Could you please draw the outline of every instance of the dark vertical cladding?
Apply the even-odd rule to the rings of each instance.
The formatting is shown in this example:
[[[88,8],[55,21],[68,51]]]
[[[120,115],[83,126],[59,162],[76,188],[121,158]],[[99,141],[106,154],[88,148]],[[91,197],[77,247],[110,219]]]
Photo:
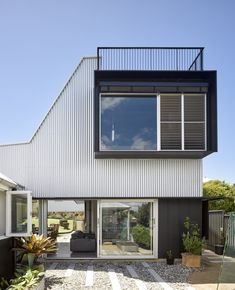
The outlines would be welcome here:
[[[0,260],[0,277],[8,278],[12,278],[13,277],[14,269],[14,252],[11,250],[13,246],[13,239],[11,238],[0,239],[0,247],[1,251]]]
[[[207,114],[208,118],[207,127],[207,132],[209,133],[207,137],[208,144],[208,148],[213,152],[217,152],[218,151],[217,130],[218,132],[217,125],[217,76],[217,72],[213,70],[210,74],[209,79],[210,84],[208,94],[210,96],[207,100]]]
[[[206,238],[207,240],[209,237],[209,217],[208,204],[208,200],[203,200],[202,203],[202,236]]]
[[[167,198],[169,199],[159,199],[159,218],[158,241],[158,257],[161,258],[165,257],[167,250],[171,250],[176,257],[180,257],[180,253],[183,251],[182,240],[182,235],[184,227],[183,225],[185,217],[190,217],[191,221],[198,224],[200,229],[202,228],[202,203],[201,199],[191,198],[176,199],[172,198],[173,199]]]

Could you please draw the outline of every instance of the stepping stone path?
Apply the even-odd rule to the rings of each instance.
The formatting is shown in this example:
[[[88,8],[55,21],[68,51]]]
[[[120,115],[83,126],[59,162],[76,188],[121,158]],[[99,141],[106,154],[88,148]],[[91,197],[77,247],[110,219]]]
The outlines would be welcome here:
[[[125,261],[96,261],[71,261],[69,262],[63,261],[51,263],[47,262],[46,267],[46,289],[50,289],[54,290],[59,289],[64,290],[71,289],[103,290],[101,289],[110,290],[134,290],[161,289],[165,290],[182,289],[190,289],[190,285],[185,282],[189,274],[192,270],[184,268],[180,263],[170,266],[166,265],[165,261],[157,262],[147,262],[149,263],[138,261],[131,262]]]

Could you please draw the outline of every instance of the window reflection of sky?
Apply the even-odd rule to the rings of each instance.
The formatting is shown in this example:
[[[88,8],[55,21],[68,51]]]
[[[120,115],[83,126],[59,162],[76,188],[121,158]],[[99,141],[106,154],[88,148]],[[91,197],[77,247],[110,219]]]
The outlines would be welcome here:
[[[156,145],[156,97],[137,97],[133,96],[129,97],[122,97],[117,96],[113,97],[101,97],[101,150],[156,150]]]

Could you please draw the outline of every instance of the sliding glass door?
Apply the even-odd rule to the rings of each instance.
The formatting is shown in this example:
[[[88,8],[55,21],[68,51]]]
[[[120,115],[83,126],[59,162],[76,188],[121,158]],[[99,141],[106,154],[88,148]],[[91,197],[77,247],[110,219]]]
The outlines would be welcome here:
[[[99,210],[100,217],[99,218],[99,231],[100,237],[99,250],[100,256],[153,256],[153,202],[151,201],[110,200],[106,200],[104,201],[100,201]]]

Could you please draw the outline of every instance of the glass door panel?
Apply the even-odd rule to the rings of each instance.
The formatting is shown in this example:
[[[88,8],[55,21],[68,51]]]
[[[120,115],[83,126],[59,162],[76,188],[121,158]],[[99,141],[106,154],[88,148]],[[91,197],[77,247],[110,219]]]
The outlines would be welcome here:
[[[31,217],[32,205],[32,201],[31,192],[27,191],[8,191],[6,197],[6,235],[9,236],[26,236],[31,235],[32,226]]]
[[[119,201],[101,201],[100,206],[100,252],[101,256],[140,256],[153,255],[153,202]]]

